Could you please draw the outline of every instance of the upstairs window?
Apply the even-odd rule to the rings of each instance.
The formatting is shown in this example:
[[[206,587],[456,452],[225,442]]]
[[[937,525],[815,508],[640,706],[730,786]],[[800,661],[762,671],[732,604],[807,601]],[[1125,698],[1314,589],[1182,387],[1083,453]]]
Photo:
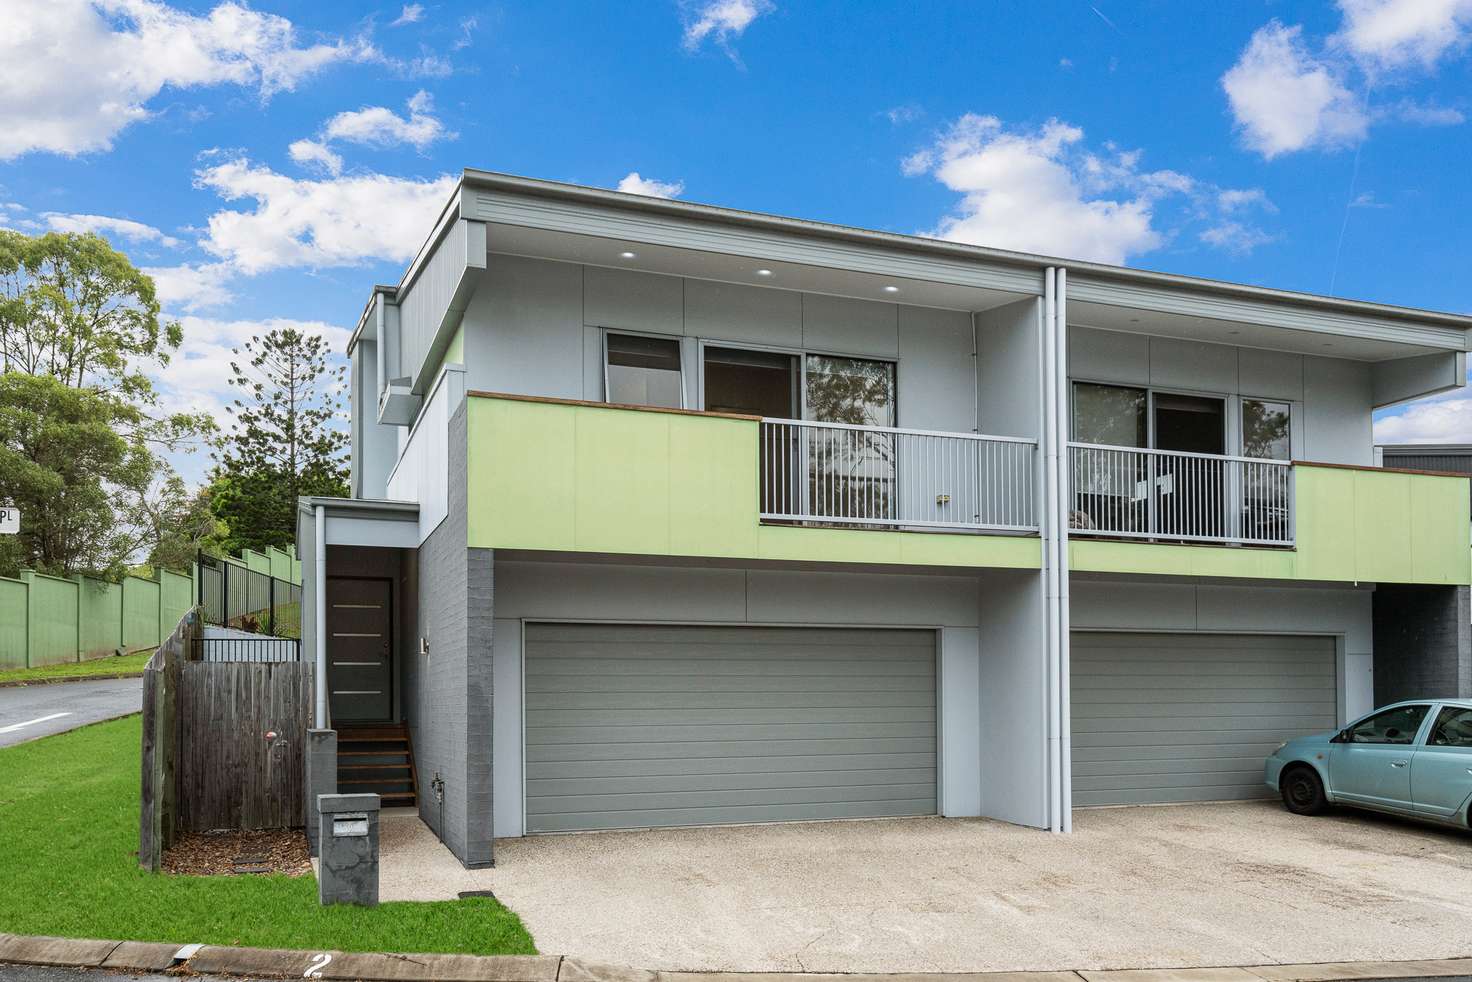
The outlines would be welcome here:
[[[1291,403],[1244,398],[1242,402],[1242,455],[1246,457],[1277,460],[1291,460]]]
[[[606,361],[605,365],[606,399],[608,403],[666,408],[683,408],[683,386],[680,344],[677,339],[608,333],[605,342]]]

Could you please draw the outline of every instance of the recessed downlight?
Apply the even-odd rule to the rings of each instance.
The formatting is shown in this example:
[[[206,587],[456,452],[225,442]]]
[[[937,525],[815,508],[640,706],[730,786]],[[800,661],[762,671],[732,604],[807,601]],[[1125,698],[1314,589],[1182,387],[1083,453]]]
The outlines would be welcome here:
[[[624,251],[619,254],[621,258],[627,260],[636,258],[637,254],[632,251]]]
[[[887,285],[883,287],[884,292],[893,294],[894,293],[898,293],[901,289],[897,286],[891,285]]]
[[[757,276],[764,277],[769,277],[773,275],[772,270],[764,268],[755,270]]]

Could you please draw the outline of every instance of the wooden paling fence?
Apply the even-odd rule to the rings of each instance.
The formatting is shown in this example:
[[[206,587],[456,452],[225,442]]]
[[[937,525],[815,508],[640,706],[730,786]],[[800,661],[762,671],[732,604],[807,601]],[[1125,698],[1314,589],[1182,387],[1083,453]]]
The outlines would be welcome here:
[[[188,613],[145,667],[143,693],[143,745],[139,861],[144,868],[158,870],[162,855],[179,832],[300,826],[304,811],[303,752],[312,706],[312,664],[299,662],[249,663],[198,661],[196,640],[204,630],[200,609]]]

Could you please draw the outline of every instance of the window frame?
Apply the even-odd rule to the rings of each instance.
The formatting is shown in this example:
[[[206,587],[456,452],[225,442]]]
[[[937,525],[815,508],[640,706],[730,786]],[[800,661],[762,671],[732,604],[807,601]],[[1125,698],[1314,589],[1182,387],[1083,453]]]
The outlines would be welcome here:
[[[902,358],[818,348],[810,348],[701,337],[696,339],[697,381],[696,403],[702,410],[706,403],[705,392],[705,351],[707,347],[776,353],[796,357],[798,361],[796,376],[797,392],[796,422],[812,422],[807,420],[807,359],[809,355],[886,363],[892,366],[894,375],[894,428],[901,428],[900,379]]]
[[[1472,715],[1472,707],[1444,704],[1438,706],[1430,728],[1427,732],[1425,746],[1429,748],[1462,751],[1472,754],[1472,739],[1466,743],[1448,744],[1436,744],[1431,741],[1442,724],[1442,718],[1451,713],[1458,713]]]
[[[653,409],[677,408],[683,410],[688,409],[689,399],[686,382],[684,337],[647,331],[627,330],[618,328],[600,327],[601,339],[601,363],[603,387],[603,403],[611,405],[626,405],[622,403],[613,403],[610,398],[611,391],[609,376],[610,336],[634,337],[671,342],[675,344],[678,357],[678,366],[680,401],[679,407],[648,406]]]
[[[1237,455],[1248,458],[1245,443],[1246,434],[1243,416],[1248,402],[1285,405],[1288,410],[1288,455],[1284,458],[1273,458],[1265,457],[1251,459],[1294,461],[1297,441],[1296,434],[1298,415],[1295,401],[1290,399],[1248,395],[1240,395],[1236,397]]]
[[[1155,413],[1156,393],[1220,399],[1224,402],[1224,445],[1230,452],[1224,455],[1243,457],[1242,402],[1248,401],[1283,403],[1289,406],[1290,460],[1299,459],[1302,434],[1300,430],[1303,413],[1303,401],[1301,397],[1265,394],[1258,391],[1237,393],[1172,386],[1160,386],[1134,381],[1124,381],[1090,375],[1068,376],[1068,430],[1070,442],[1079,442],[1075,425],[1075,400],[1076,386],[1082,384],[1138,390],[1146,393],[1146,418],[1147,446],[1124,449],[1156,450]]]
[[[1387,707],[1372,713],[1355,721],[1344,729],[1342,743],[1348,746],[1389,747],[1417,746],[1429,719],[1434,718],[1432,711],[1436,704],[1424,702],[1412,702],[1402,705]],[[1386,715],[1416,708],[1422,709],[1422,714],[1414,730],[1404,742],[1357,740],[1353,737],[1355,730],[1361,726]]]

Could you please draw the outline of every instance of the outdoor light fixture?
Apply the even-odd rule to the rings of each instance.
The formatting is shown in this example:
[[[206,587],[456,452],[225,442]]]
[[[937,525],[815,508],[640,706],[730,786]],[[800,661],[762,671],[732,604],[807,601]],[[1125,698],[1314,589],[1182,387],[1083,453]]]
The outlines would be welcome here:
[[[624,251],[620,253],[620,258],[627,260],[636,258],[636,253],[629,251]]]
[[[883,287],[884,292],[891,293],[899,293],[899,287],[892,285],[887,285]]]
[[[772,274],[772,270],[763,268],[756,270],[756,275],[763,277],[769,277],[774,274]]]

